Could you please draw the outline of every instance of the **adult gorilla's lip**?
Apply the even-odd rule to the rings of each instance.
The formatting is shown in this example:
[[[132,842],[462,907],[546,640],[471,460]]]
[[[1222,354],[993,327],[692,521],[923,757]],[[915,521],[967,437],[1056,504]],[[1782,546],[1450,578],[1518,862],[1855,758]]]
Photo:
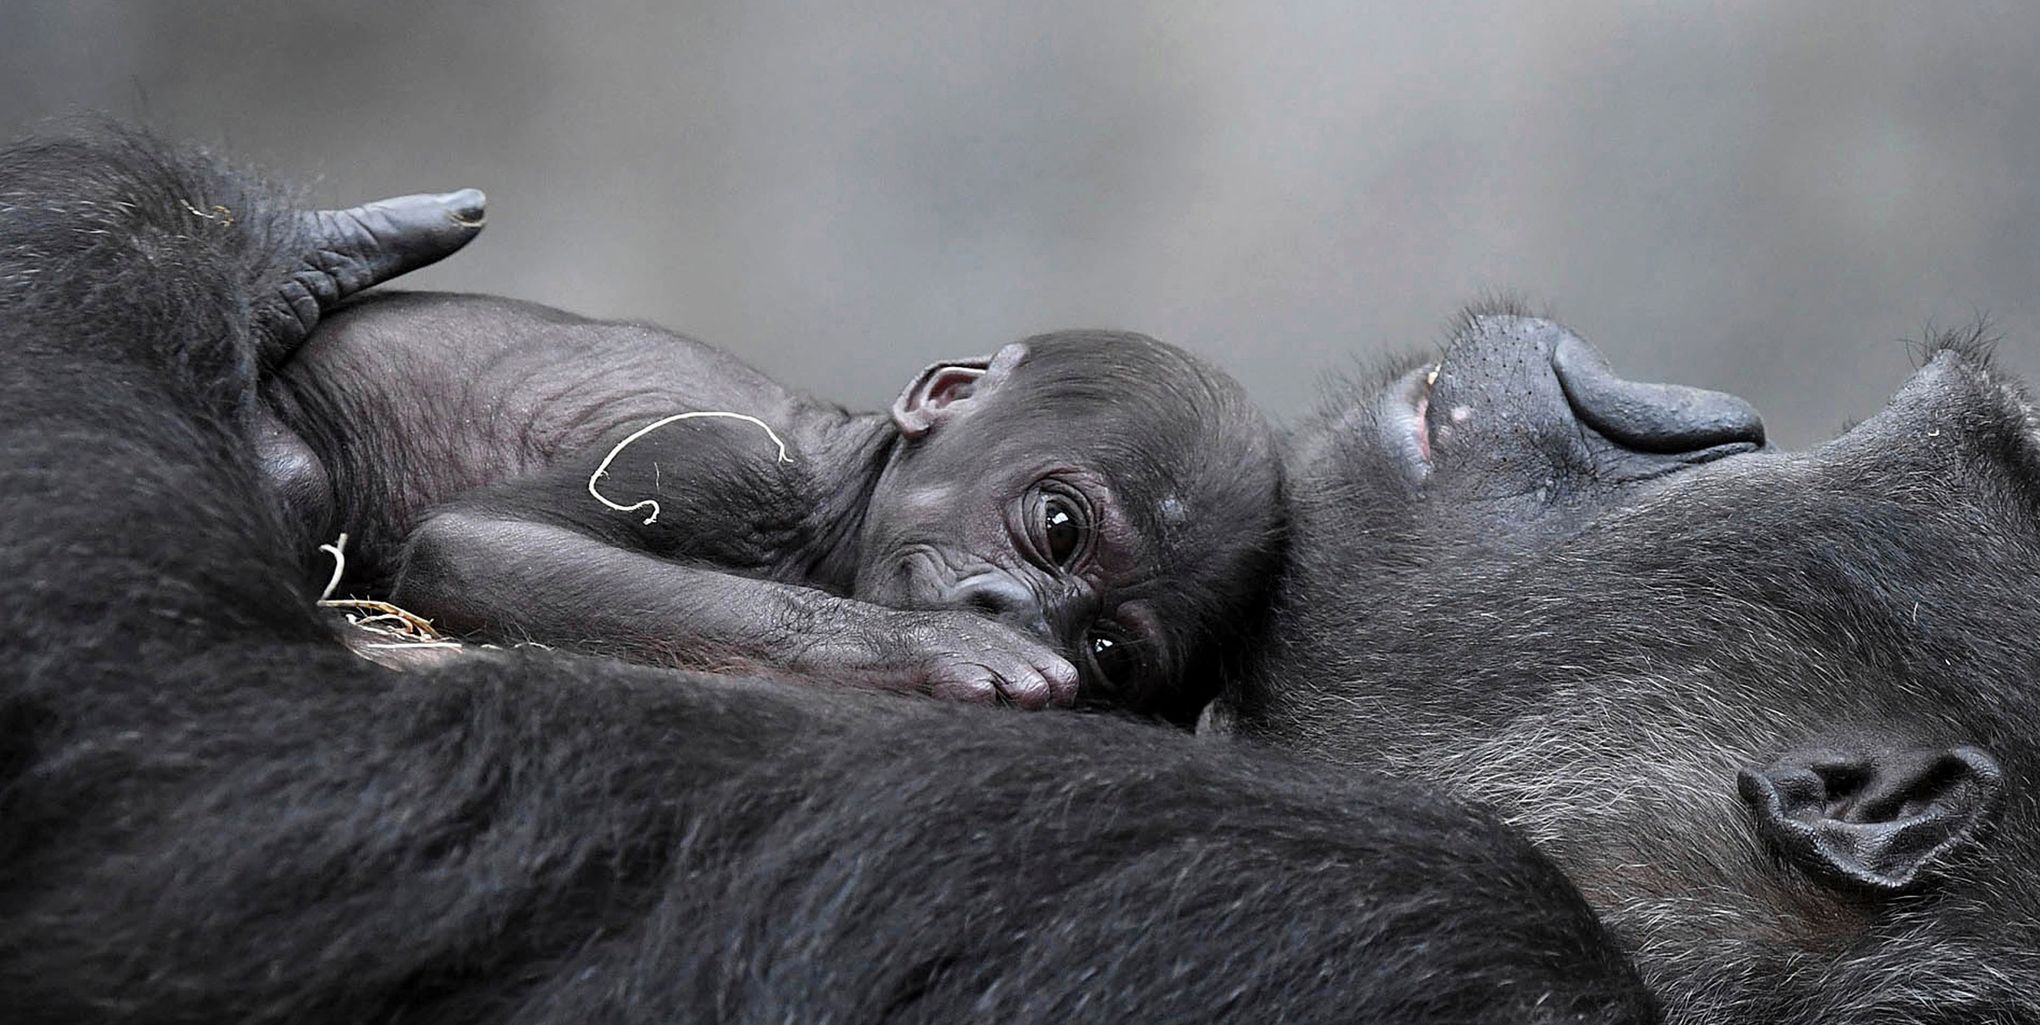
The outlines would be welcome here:
[[[1764,442],[1763,424],[1753,408],[1739,398],[1703,389],[1628,381],[1616,375],[1593,347],[1557,322],[1513,313],[1471,315],[1459,326],[1438,367],[1425,401],[1430,457],[1419,480],[1449,480],[1453,489],[1482,498],[1571,494],[1629,485],[1760,448]]]
[[[1578,420],[1613,442],[1638,453],[1685,454],[1721,449],[1721,454],[1760,448],[1766,437],[1759,414],[1749,403],[1733,395],[1693,387],[1628,381],[1615,375],[1600,351],[1568,332],[1559,339],[1552,352],[1551,365],[1567,401]]]

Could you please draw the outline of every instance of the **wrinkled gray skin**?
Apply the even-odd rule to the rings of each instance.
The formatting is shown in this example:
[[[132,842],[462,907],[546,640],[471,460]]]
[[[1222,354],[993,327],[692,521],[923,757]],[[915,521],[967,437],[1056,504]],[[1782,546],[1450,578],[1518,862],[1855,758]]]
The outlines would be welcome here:
[[[1888,408],[1820,448],[1799,454],[1764,448],[1753,412],[1729,396],[1620,382],[1562,327],[1505,309],[1469,316],[1439,363],[1350,389],[1297,436],[1292,570],[1281,591],[1271,644],[1255,674],[1212,708],[1205,725],[1356,766],[1383,767],[1493,804],[1566,868],[1628,946],[1678,1022],[2040,1022],[2040,808],[2033,800],[2040,746],[2040,450],[2032,405],[1973,336],[1940,340]]]

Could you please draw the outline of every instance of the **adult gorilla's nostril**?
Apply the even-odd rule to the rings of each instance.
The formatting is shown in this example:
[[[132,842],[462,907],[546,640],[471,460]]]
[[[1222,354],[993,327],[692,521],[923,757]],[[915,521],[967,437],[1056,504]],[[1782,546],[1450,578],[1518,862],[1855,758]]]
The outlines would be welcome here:
[[[1619,446],[1642,452],[1671,454],[1695,452],[1728,444],[1764,445],[1765,436],[1760,417],[1754,408],[1737,396],[1690,387],[1627,381],[1614,375],[1603,356],[1584,340],[1568,335],[1557,342],[1551,363],[1570,407],[1580,420]]]

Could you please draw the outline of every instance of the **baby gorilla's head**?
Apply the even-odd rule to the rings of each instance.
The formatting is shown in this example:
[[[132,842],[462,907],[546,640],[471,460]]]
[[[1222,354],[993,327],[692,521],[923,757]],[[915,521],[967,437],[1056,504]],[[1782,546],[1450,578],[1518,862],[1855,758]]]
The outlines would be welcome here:
[[[861,535],[857,598],[903,608],[975,608],[1040,638],[1075,662],[1082,675],[1080,702],[1122,707],[1187,723],[1215,690],[1223,652],[1258,618],[1273,574],[1282,522],[1281,469],[1273,432],[1233,379],[1173,347],[1138,334],[1064,331],[1009,344],[993,357],[934,365],[913,380],[892,408],[902,438],[873,495]]]

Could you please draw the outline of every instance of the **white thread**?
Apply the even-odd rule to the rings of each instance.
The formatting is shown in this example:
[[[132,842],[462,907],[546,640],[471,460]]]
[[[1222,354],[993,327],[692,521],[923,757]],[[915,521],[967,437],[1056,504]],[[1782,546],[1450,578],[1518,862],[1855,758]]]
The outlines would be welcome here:
[[[724,418],[740,420],[753,424],[763,430],[778,448],[777,462],[792,463],[785,444],[769,425],[756,417],[741,413],[722,411],[698,411],[672,415],[656,421],[632,433],[612,448],[589,478],[587,489],[591,496],[608,508],[620,512],[631,513],[650,505],[652,512],[642,521],[646,526],[655,522],[661,509],[656,499],[647,499],[627,506],[611,501],[596,490],[596,482],[606,475],[607,468],[622,450],[649,432],[676,421],[698,418]]]
[[[320,551],[329,553],[334,558],[335,564],[329,581],[318,599],[322,603],[328,600],[336,589],[344,573],[345,565],[344,547],[348,539],[348,535],[342,532],[333,544],[323,544],[318,547]]]

